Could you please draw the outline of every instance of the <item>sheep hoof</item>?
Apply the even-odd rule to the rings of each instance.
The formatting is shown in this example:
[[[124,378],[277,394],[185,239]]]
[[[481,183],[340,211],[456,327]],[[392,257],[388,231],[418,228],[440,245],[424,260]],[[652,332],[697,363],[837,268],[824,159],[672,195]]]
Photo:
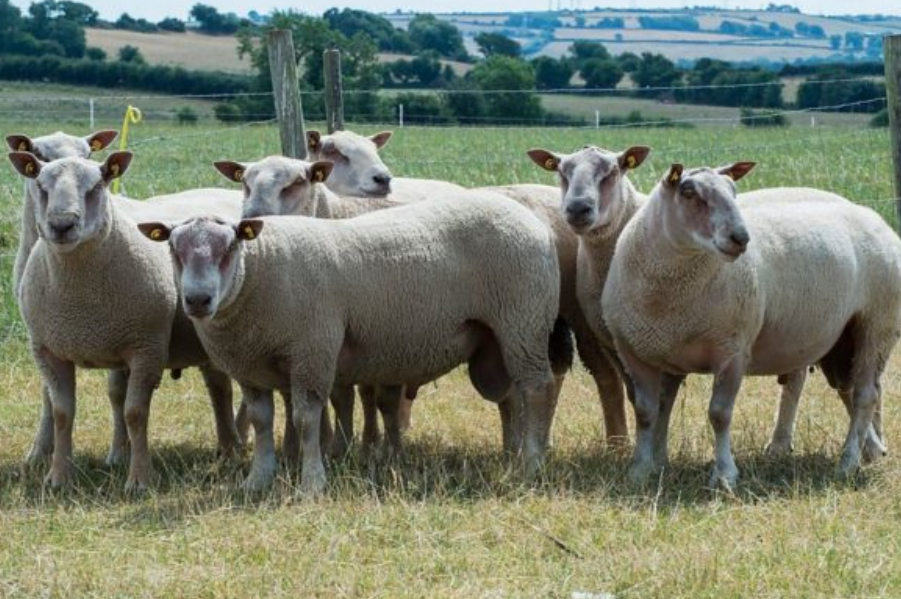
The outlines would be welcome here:
[[[735,468],[722,469],[715,466],[712,471],[708,483],[709,488],[714,489],[721,489],[730,493],[734,493],[736,488],[739,477],[739,471]]]
[[[848,480],[854,477],[860,468],[860,455],[853,452],[845,452],[842,456],[840,461],[836,469],[836,476],[841,480]]]
[[[149,480],[143,477],[133,476],[129,476],[129,477],[125,484],[125,493],[131,495],[140,495],[146,493],[149,489],[150,485]]]
[[[120,466],[123,462],[124,464],[127,447],[123,446],[111,446],[105,461],[106,466],[111,467]]]
[[[773,440],[765,447],[765,455],[770,458],[775,458],[784,457],[792,454],[794,450],[791,442],[782,440]]]
[[[870,434],[867,438],[863,448],[861,457],[864,464],[870,464],[887,455],[888,451],[885,445],[874,434]]]
[[[256,466],[251,468],[251,471],[241,485],[242,489],[247,492],[259,492],[268,489],[273,483],[275,476],[275,464],[264,467],[260,467]]]
[[[29,465],[36,465],[41,463],[53,454],[53,442],[49,443],[49,444],[36,440],[34,444],[26,456],[24,461]]]
[[[300,494],[306,497],[317,497],[321,496],[325,493],[326,485],[326,477],[324,471],[313,473],[309,473],[306,467],[302,473],[300,488]]]
[[[55,491],[69,486],[72,480],[72,474],[71,467],[64,468],[52,468],[45,478],[44,481],[44,485]]]
[[[636,462],[631,465],[628,472],[628,477],[631,484],[635,486],[644,486],[650,481],[655,471],[654,463],[650,462]]]

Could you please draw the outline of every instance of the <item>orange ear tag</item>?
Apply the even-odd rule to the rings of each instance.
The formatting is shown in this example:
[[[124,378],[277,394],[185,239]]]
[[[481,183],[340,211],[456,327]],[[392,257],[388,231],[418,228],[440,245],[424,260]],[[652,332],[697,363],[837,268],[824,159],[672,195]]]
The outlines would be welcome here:
[[[247,239],[250,240],[254,239],[255,235],[253,229],[250,225],[248,225],[244,228],[244,232]]]
[[[241,169],[236,169],[233,173],[233,179],[238,182],[242,181],[243,179],[244,171]]]
[[[548,158],[545,162],[544,166],[548,170],[556,170],[558,165],[558,162],[553,158]]]
[[[150,232],[149,236],[151,240],[159,240],[162,236],[162,230],[160,229],[154,229]]]

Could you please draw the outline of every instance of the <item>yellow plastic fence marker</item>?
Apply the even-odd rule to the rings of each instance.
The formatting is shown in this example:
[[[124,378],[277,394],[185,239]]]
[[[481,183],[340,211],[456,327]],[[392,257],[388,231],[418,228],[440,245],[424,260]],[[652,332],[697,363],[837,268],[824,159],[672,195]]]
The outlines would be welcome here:
[[[127,145],[128,132],[130,123],[139,124],[142,120],[142,112],[136,107],[129,105],[126,110],[123,121],[121,132],[119,148],[121,150],[125,150]],[[120,183],[118,178],[112,182],[112,191],[114,194],[118,193]]]

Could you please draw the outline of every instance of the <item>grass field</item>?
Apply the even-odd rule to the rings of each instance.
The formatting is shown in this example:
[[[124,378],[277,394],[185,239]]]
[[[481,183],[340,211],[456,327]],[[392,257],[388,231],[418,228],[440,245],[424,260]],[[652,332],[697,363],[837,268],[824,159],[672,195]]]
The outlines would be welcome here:
[[[711,385],[708,377],[692,377],[683,388],[672,422],[671,465],[651,490],[633,489],[624,480],[628,459],[604,448],[597,393],[579,365],[565,383],[555,426],[554,448],[542,480],[523,484],[500,459],[500,431],[492,405],[478,399],[460,370],[427,387],[417,401],[405,458],[396,464],[352,458],[331,466],[327,494],[317,501],[295,497],[296,472],[283,469],[274,490],[249,496],[236,489],[250,456],[223,462],[215,457],[212,419],[198,375],[188,372],[181,381],[165,380],[155,396],[150,433],[158,484],[145,497],[124,496],[125,469],[102,466],[110,433],[104,378],[100,372],[81,372],[75,443],[77,483],[68,493],[50,494],[41,488],[45,467],[23,467],[39,409],[40,385],[8,285],[23,185],[10,167],[0,168],[0,561],[0,597],[415,597],[558,598],[614,596],[618,598],[893,597],[901,596],[901,463],[897,452],[901,431],[901,361],[895,356],[883,381],[887,438],[893,453],[851,482],[837,482],[832,473],[848,424],[844,411],[819,374],[810,377],[800,412],[793,456],[770,460],[762,454],[775,412],[778,387],[773,379],[748,379],[740,394],[733,427],[737,463],[744,476],[735,495],[705,489],[713,439],[705,415]],[[402,129],[383,152],[396,175],[449,179],[467,185],[554,181],[523,155],[532,146],[569,152],[589,142],[617,150],[638,143],[655,149],[632,180],[646,191],[674,160],[693,166],[755,159],[759,166],[740,186],[808,185],[831,189],[873,207],[893,221],[888,131],[846,126],[763,131],[727,127],[680,130],[624,129]],[[124,180],[128,194],[139,197],[192,187],[229,184],[209,166],[214,159],[252,160],[278,150],[274,127],[172,127],[152,118],[132,130],[131,145],[137,156]],[[42,134],[58,129],[86,133],[85,122],[0,121],[0,131]]]

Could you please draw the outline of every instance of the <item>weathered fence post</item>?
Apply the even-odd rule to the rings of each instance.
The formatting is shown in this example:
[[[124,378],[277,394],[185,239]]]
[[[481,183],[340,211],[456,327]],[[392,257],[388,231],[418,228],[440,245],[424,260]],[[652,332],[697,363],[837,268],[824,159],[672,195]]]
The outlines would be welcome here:
[[[344,114],[340,51],[333,46],[323,52],[324,64],[325,103],[327,128],[329,134],[344,129]]]
[[[887,109],[889,120],[893,167],[896,216],[899,230],[901,232],[901,35],[890,35],[883,38],[884,63],[887,97]]]
[[[268,32],[268,51],[272,84],[279,127],[281,146],[283,155],[293,158],[303,159],[307,158],[306,137],[304,129],[302,108],[292,32],[284,29],[273,29]]]

